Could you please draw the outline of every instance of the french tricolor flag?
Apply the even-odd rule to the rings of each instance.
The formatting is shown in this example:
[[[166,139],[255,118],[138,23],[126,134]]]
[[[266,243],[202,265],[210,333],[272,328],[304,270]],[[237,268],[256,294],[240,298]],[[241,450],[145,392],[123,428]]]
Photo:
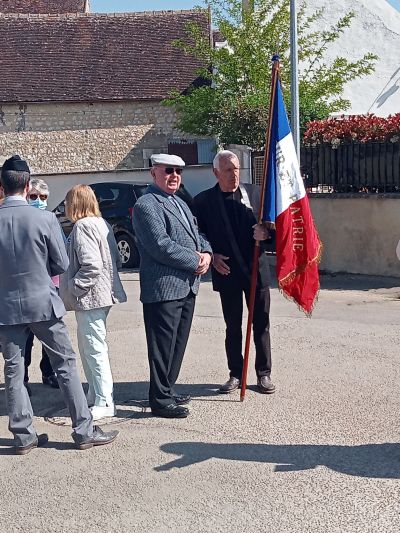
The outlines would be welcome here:
[[[276,244],[277,264],[276,268],[279,285],[285,296],[295,301],[306,314],[310,317],[319,289],[319,280],[318,265],[321,257],[322,247],[313,219],[300,170],[296,152],[283,98],[280,80],[277,75],[271,129],[270,151],[268,161],[264,200],[263,221],[274,223],[276,228]]]

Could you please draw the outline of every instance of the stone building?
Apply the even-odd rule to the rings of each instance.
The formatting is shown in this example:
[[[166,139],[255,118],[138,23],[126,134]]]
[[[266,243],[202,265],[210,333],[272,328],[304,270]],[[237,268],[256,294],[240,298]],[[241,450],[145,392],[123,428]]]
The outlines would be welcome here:
[[[193,21],[200,24],[208,38],[210,34],[209,12],[196,10],[117,14],[100,14],[88,13],[88,2],[84,0],[0,0],[0,33],[8,36],[0,42],[0,162],[14,153],[19,153],[28,160],[35,173],[75,172],[145,167],[153,151],[168,150],[168,144],[185,137],[173,129],[176,118],[174,109],[161,103],[173,90],[181,92],[187,90],[192,83],[198,83],[199,63],[172,45],[175,39],[187,39],[186,26]]]

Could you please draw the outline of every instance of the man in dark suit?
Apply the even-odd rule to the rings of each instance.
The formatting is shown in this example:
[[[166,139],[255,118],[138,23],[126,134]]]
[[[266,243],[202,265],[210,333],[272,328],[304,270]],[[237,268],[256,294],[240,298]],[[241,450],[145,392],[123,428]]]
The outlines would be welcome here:
[[[73,437],[76,447],[82,450],[111,442],[117,437],[118,431],[106,433],[92,424],[92,417],[80,382],[74,353],[67,330],[62,318],[66,311],[51,278],[64,272],[69,265],[59,223],[53,213],[36,209],[28,205],[26,199],[30,186],[30,172],[27,163],[17,155],[4,162],[1,173],[1,185],[5,198],[0,208],[0,340],[5,363],[5,386],[10,430],[14,436],[16,455],[24,455],[48,441],[47,434],[37,435],[33,425],[33,412],[28,393],[24,385],[24,352],[29,334],[33,332],[46,349],[72,419]]]
[[[213,260],[212,277],[214,290],[219,292],[226,326],[226,337],[225,344],[230,376],[227,382],[219,389],[221,393],[231,393],[239,387],[243,368],[242,337],[243,292],[248,305],[249,297],[253,252],[255,239],[267,243],[273,240],[266,227],[257,224],[260,191],[256,186],[239,183],[239,161],[236,155],[228,150],[217,153],[213,163],[214,173],[218,181],[216,186],[201,193],[195,197],[194,208],[200,230],[210,242],[213,250]],[[271,379],[271,354],[269,324],[270,294],[269,287],[269,267],[264,244],[260,256],[258,278],[254,311],[253,328],[256,357],[255,365],[258,389],[261,393],[270,394],[276,391]]]
[[[212,252],[209,243],[199,234],[193,215],[185,202],[175,195],[181,184],[181,174],[185,163],[180,157],[167,154],[156,154],[151,157],[153,183],[135,205],[133,222],[141,259],[140,266],[140,282],[150,370],[150,380],[149,399],[153,415],[168,418],[186,418],[190,412],[185,405],[190,402],[190,397],[177,394],[174,388],[179,374],[191,326],[196,296],[199,288],[200,278],[209,268]]]

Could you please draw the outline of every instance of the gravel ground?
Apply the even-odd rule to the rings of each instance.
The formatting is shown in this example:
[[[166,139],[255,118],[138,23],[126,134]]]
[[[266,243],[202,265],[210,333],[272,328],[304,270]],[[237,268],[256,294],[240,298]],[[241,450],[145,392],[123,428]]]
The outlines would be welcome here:
[[[249,371],[249,389],[244,403],[239,403],[239,393],[224,397],[215,393],[219,384],[228,378],[224,352],[224,327],[218,298],[207,281],[202,284],[189,344],[180,377],[181,391],[193,395],[190,418],[183,420],[165,420],[152,417],[145,405],[148,375],[145,340],[136,271],[122,274],[129,302],[113,309],[109,318],[109,340],[118,412],[104,427],[120,429],[120,437],[113,445],[84,452],[74,451],[60,393],[40,384],[39,350],[36,345],[31,373],[36,430],[49,433],[50,444],[23,457],[12,456],[6,414],[4,386],[0,383],[0,461],[1,477],[0,532],[13,532],[181,532],[358,533],[398,533],[400,529],[400,421],[398,325],[400,316],[400,279],[324,275],[318,304],[311,320],[305,317],[273,287],[271,314],[275,394],[267,397],[256,393],[254,369]],[[70,314],[66,317],[76,347],[74,316]]]

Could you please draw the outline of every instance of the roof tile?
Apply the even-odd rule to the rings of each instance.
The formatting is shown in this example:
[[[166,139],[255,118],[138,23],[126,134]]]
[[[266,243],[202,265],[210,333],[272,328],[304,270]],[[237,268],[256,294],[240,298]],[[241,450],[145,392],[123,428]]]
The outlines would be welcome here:
[[[14,14],[21,13],[41,14],[60,13],[73,13],[78,12],[85,13],[85,0],[0,0],[0,13]]]
[[[173,46],[172,41],[176,39],[187,39],[185,28],[188,22],[198,22],[208,35],[210,25],[207,11],[190,10],[121,14],[29,15],[6,15],[0,17],[0,34],[8,36],[0,43],[0,69],[2,81],[0,85],[0,102],[99,101],[162,99],[168,96],[172,90],[184,91],[197,79],[200,62]]]

